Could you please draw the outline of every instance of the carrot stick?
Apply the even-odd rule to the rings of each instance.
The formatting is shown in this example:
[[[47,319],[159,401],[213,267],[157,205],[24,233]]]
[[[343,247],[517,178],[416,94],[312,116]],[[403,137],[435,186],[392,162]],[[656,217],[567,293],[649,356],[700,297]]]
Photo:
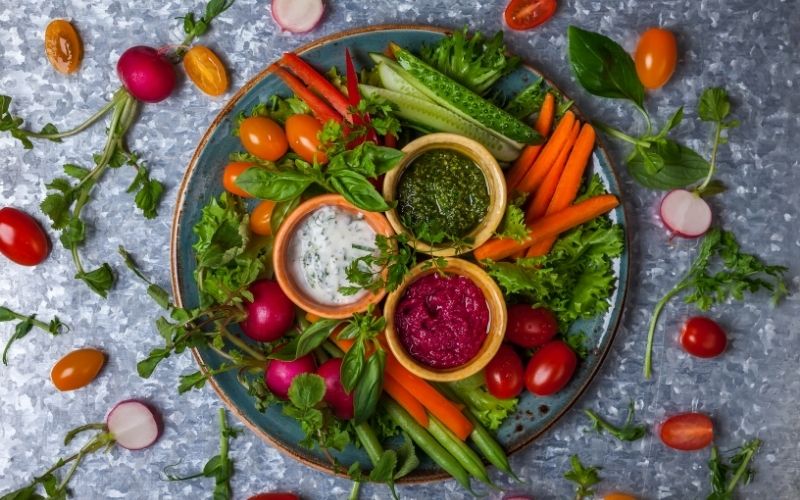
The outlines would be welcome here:
[[[276,75],[283,80],[286,85],[302,100],[307,104],[316,118],[324,123],[332,119],[340,124],[343,120],[337,111],[332,108],[323,100],[306,87],[303,84],[298,78],[278,66],[274,66],[273,70]]]
[[[579,225],[589,221],[605,213],[618,206],[619,202],[615,195],[607,194],[593,197],[568,207],[560,211],[546,215],[529,226],[528,238],[523,243],[511,238],[493,238],[474,251],[474,257],[478,260],[490,259],[499,260],[509,257],[522,249],[527,249],[538,242],[558,235]]]
[[[390,374],[385,374],[383,387],[384,391],[411,415],[417,423],[426,428],[429,422],[427,414],[424,407],[420,403],[409,391],[393,378]]]
[[[545,215],[551,200],[555,192],[563,171],[566,165],[567,159],[578,137],[581,127],[580,121],[576,120],[569,137],[552,167],[537,190],[534,197],[528,208],[526,218],[526,223],[529,224]]]
[[[545,96],[535,124],[535,129],[544,137],[549,136],[555,116],[555,96],[551,93],[548,92]]]
[[[552,136],[544,146],[533,165],[529,168],[525,176],[517,187],[519,191],[526,192],[532,192],[539,186],[550,169],[556,160],[561,150],[568,139],[575,121],[575,116],[571,111],[567,111],[562,118],[556,128]]]
[[[279,63],[290,70],[311,89],[328,101],[339,114],[345,117],[348,121],[352,121],[352,117],[349,110],[350,106],[349,101],[341,91],[303,59],[296,54],[291,52],[286,52],[283,56]]]
[[[543,146],[540,144],[536,145],[529,145],[524,148],[520,156],[514,163],[507,176],[507,184],[508,192],[513,192],[534,162],[541,151]],[[547,92],[538,115],[534,128],[545,138],[549,135],[555,115],[555,98],[553,94]]]

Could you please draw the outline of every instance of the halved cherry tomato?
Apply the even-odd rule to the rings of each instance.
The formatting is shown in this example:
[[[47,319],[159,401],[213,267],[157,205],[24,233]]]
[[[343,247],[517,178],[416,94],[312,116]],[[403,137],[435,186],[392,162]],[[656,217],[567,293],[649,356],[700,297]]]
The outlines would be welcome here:
[[[519,356],[512,347],[503,344],[495,355],[486,366],[484,370],[487,389],[494,396],[501,399],[506,399],[513,398],[519,395],[523,388],[523,366]]]
[[[315,159],[318,163],[323,164],[327,163],[327,158],[324,152],[320,150],[321,143],[318,137],[322,129],[322,124],[315,118],[309,115],[301,114],[289,116],[285,124],[287,138],[291,149],[303,159],[308,162],[313,163]]]
[[[269,200],[264,200],[256,206],[250,215],[249,224],[251,231],[259,235],[268,236],[272,234],[271,219],[272,212],[276,203]]]
[[[86,386],[95,379],[105,362],[105,354],[98,350],[91,348],[83,348],[71,352],[66,355],[56,362],[51,371],[51,380],[55,387],[60,391],[68,391],[77,389]]]
[[[558,332],[558,323],[554,314],[548,309],[540,307],[534,308],[525,304],[514,304],[508,308],[506,333],[505,340],[525,348],[531,348],[542,345],[551,340]]]
[[[661,424],[660,435],[662,442],[666,445],[672,448],[684,451],[692,451],[701,449],[706,447],[713,441],[713,423],[709,417],[703,414],[697,413],[685,413],[672,416]]]
[[[504,11],[504,19],[506,23],[511,29],[518,30],[525,30],[533,28],[545,22],[555,13],[557,6],[556,0],[511,0]]]
[[[691,317],[685,323],[679,338],[681,344],[685,351],[692,355],[703,358],[712,358],[717,356],[725,350],[727,343],[727,337],[723,329],[714,321],[705,317]]]
[[[577,357],[570,347],[564,342],[559,340],[554,340],[544,345],[536,351],[526,367],[525,378],[525,385],[530,392],[540,396],[552,395],[565,387],[573,376],[577,365]]]
[[[677,43],[674,35],[670,31],[660,28],[651,28],[643,33],[638,43],[635,54],[635,66],[637,74],[644,87],[650,89],[655,89],[665,85],[674,72],[677,62]]]
[[[232,162],[225,166],[223,174],[223,187],[229,192],[245,198],[251,198],[254,197],[235,184],[236,179],[245,171],[252,167],[253,163],[243,162]]]
[[[46,233],[38,222],[25,212],[11,207],[5,207],[0,210],[0,252],[8,258],[18,264],[28,266],[35,266],[44,261],[50,252],[50,243]]]
[[[240,123],[239,136],[241,141],[245,149],[250,153],[262,159],[270,161],[276,161],[282,157],[288,150],[287,137],[280,125],[268,117],[257,116],[247,118]]]
[[[228,88],[229,82],[226,68],[217,55],[210,48],[200,45],[195,45],[184,54],[183,61],[183,66],[188,76],[191,80],[201,91],[212,96],[217,96],[223,94]]]
[[[72,24],[66,20],[58,19],[50,22],[46,28],[45,35],[45,52],[48,59],[54,68],[59,72],[65,74],[69,74],[75,72],[79,67],[82,59],[83,51],[82,42],[76,30]]]
[[[293,493],[281,492],[276,492],[272,493],[263,493],[251,496],[247,500],[300,500],[299,496]]]

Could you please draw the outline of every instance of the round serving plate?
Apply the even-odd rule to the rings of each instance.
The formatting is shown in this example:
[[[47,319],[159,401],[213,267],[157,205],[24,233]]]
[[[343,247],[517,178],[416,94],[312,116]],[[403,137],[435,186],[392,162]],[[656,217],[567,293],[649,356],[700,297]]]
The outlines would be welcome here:
[[[289,91],[268,67],[235,94],[214,120],[203,136],[189,164],[179,188],[173,222],[171,242],[171,271],[174,296],[179,307],[195,308],[198,304],[198,294],[194,277],[195,257],[191,247],[195,240],[192,229],[200,217],[202,207],[222,192],[221,173],[231,153],[242,150],[239,139],[231,135],[233,120],[239,112],[245,111],[274,94],[289,96]],[[605,315],[575,323],[571,329],[587,333],[593,347],[587,358],[581,362],[571,382],[565,389],[550,397],[537,397],[524,390],[516,413],[506,420],[496,436],[509,454],[524,448],[557,422],[577,400],[590,384],[610,349],[621,316],[628,284],[628,251],[626,238],[625,251],[614,263],[618,286],[611,298],[611,306]],[[263,414],[256,409],[252,398],[236,379],[236,374],[229,372],[211,378],[210,383],[228,409],[250,429],[268,443],[303,463],[332,474],[344,475],[341,470],[337,472],[319,449],[308,450],[298,444],[304,435],[296,421],[282,414],[280,405],[273,405]],[[395,42],[414,51],[424,44],[433,44],[449,32],[445,29],[423,26],[386,25],[347,31],[325,37],[295,51],[318,68],[344,67],[344,49],[349,48],[357,65],[370,65],[368,52],[383,52],[389,42]],[[601,146],[594,151],[589,173],[598,173],[611,193],[620,194],[619,184],[610,160]],[[543,75],[532,67],[524,65],[500,81],[498,88],[509,96]],[[419,467],[401,481],[406,482],[423,482],[449,477],[425,456]],[[346,469],[352,462],[370,463],[364,451],[349,444],[342,452],[333,454]],[[223,359],[210,350],[196,349],[194,355],[201,367],[217,367]],[[627,230],[623,204],[609,214]]]

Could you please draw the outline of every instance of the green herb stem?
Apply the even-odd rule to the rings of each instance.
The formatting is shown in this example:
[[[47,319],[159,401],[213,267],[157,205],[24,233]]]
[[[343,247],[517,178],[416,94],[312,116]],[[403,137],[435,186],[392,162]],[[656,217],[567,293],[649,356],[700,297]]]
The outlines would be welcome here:
[[[249,355],[256,360],[260,361],[265,362],[267,358],[262,354],[255,350],[242,339],[236,336],[229,332],[227,328],[221,326],[220,331],[225,338],[227,340]]]
[[[656,305],[655,307],[649,324],[647,342],[646,353],[643,370],[644,376],[646,379],[650,379],[652,372],[652,357],[655,332],[659,316],[667,303],[676,295],[685,288],[684,282],[681,282],[661,299]]]
[[[703,183],[695,189],[695,192],[699,194],[704,191],[711,181],[716,169],[716,159],[719,146],[721,140],[721,136],[723,128],[723,122],[717,122],[709,165],[708,173]]]
[[[113,98],[94,114],[81,124],[74,128],[63,132],[51,133],[31,132],[33,131],[26,132],[27,136],[35,138],[50,139],[58,139],[72,136],[84,131],[108,113],[111,109],[115,107],[123,95],[124,89],[120,89],[114,94]]]
[[[35,319],[35,315],[28,316],[18,313],[7,308],[4,308],[5,311],[16,319],[24,321],[29,321],[36,327],[43,330],[48,331],[50,330],[50,325],[46,323],[39,320]]]
[[[748,444],[742,455],[740,463],[726,488],[726,492],[730,494],[734,491],[738,482],[744,474],[747,474],[749,463],[755,453],[761,445],[762,441],[760,439],[756,439]]]
[[[651,146],[650,142],[638,139],[635,138],[619,130],[612,127],[599,122],[594,122],[593,125],[600,130],[616,138],[637,146],[648,148]]]

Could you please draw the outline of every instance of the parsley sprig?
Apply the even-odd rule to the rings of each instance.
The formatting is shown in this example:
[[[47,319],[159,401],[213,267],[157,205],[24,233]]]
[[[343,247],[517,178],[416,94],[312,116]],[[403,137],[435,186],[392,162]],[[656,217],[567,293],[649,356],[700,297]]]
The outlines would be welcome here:
[[[568,480],[576,483],[576,500],[582,500],[590,497],[595,493],[593,486],[600,482],[599,472],[600,467],[588,466],[584,466],[577,455],[572,455],[570,459],[572,469],[564,473],[564,477]]]
[[[635,441],[640,439],[646,435],[646,425],[634,425],[633,421],[635,413],[634,403],[631,401],[628,408],[627,416],[624,422],[621,426],[616,426],[608,422],[592,410],[586,409],[584,411],[591,421],[593,430],[599,433],[607,432],[616,438],[621,441]]]
[[[340,288],[340,292],[346,295],[353,295],[362,290],[368,290],[374,293],[384,288],[391,292],[399,286],[410,269],[416,262],[416,253],[408,244],[408,239],[406,235],[401,234],[389,237],[377,235],[375,241],[375,248],[363,247],[358,248],[370,252],[370,253],[354,260],[346,267],[346,278],[353,285]]]
[[[652,370],[652,355],[655,331],[659,317],[667,303],[674,297],[682,293],[686,293],[684,300],[687,304],[692,304],[704,311],[716,304],[722,303],[730,299],[743,300],[745,292],[755,293],[762,289],[772,291],[772,301],[774,305],[787,294],[787,287],[783,276],[787,268],[783,266],[766,264],[756,256],[742,252],[732,232],[713,227],[703,239],[697,257],[682,280],[677,283],[656,305],[649,325],[645,360],[643,370],[645,378],[650,378]]]
[[[716,446],[712,446],[710,459],[708,463],[710,470],[710,475],[712,491],[707,500],[733,500],[733,494],[740,479],[746,486],[752,479],[754,472],[749,466],[752,459],[762,444],[761,440],[756,438],[743,444],[734,454],[726,464],[720,455]],[[732,471],[733,475],[728,478]]]
[[[64,328],[69,328],[56,316],[48,323],[38,320],[35,314],[27,316],[16,312],[4,306],[0,306],[0,322],[5,322],[17,320],[19,321],[15,326],[14,332],[7,342],[2,353],[2,363],[7,366],[7,355],[10,348],[14,342],[27,336],[34,327],[44,331],[48,332],[54,336],[60,334]]]

